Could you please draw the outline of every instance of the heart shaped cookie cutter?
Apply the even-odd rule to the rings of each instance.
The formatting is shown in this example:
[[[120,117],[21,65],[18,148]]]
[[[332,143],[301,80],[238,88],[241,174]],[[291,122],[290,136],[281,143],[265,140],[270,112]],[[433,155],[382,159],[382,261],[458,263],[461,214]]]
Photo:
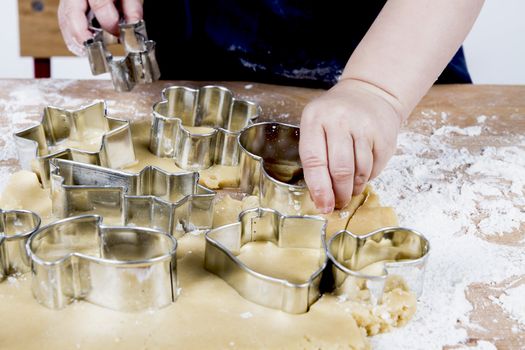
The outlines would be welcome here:
[[[239,222],[213,229],[206,233],[205,254],[205,268],[219,276],[237,291],[243,297],[258,304],[290,313],[302,313],[307,312],[309,308],[320,296],[320,284],[323,271],[327,263],[325,244],[325,229],[326,221],[322,218],[310,216],[291,216],[283,215],[272,209],[255,208],[241,212],[239,216]],[[302,283],[294,283],[284,279],[277,278],[257,272],[249,267],[237,258],[243,245],[255,241],[270,241],[280,247],[320,249],[319,268],[306,280]]]
[[[86,213],[99,214],[120,224],[147,227],[158,229],[178,237],[182,236],[185,232],[197,229],[208,229],[212,226],[215,192],[198,184],[199,174],[195,172],[181,173],[170,173],[153,166],[148,166],[136,174],[60,159],[54,159],[51,164],[51,191],[53,202],[53,212],[55,216],[63,218]]]
[[[242,192],[254,195],[258,194],[261,207],[273,208],[284,214],[293,215],[318,214],[303,179],[302,167],[299,155],[299,140],[300,132],[298,126],[274,122],[263,122],[246,127],[240,134],[238,140],[241,151],[240,162],[240,187]]]
[[[100,306],[122,311],[136,311],[161,308],[169,305],[176,300],[178,294],[177,285],[176,254],[177,242],[174,237],[157,230],[135,227],[103,226],[101,217],[96,215],[85,215],[63,219],[42,227],[31,236],[27,242],[26,247],[31,263],[33,295],[40,304],[53,309],[61,309],[75,300],[84,300]]]
[[[94,34],[93,38],[86,40],[84,44],[90,64],[92,74],[97,75],[110,72],[115,91],[131,91],[136,84],[145,83],[152,83],[160,78],[160,72],[155,53],[155,42],[148,39],[145,22],[142,20],[135,23],[126,24],[122,20],[119,25],[119,38],[114,36],[91,23],[89,28]],[[107,44],[115,44],[119,42],[123,45],[126,55],[123,59],[118,60],[114,59],[112,54],[106,47]]]
[[[430,242],[420,233],[411,229],[399,227],[387,227],[359,236],[345,230],[340,231],[331,238],[327,245],[327,255],[333,265],[332,269],[336,293],[351,297],[356,290],[369,289],[372,301],[379,301],[382,297],[389,278],[399,277],[402,279],[397,283],[403,283],[407,289],[414,293],[417,297],[421,296],[423,289],[424,273],[430,249]]]
[[[30,170],[34,168],[39,174],[44,187],[49,187],[49,174],[50,170],[49,161],[54,158],[66,159],[118,169],[136,162],[129,121],[107,117],[106,103],[102,101],[98,101],[73,111],[49,106],[44,109],[42,120],[38,125],[16,132],[14,138],[17,148],[20,163],[23,169]],[[85,142],[91,142],[96,139],[95,151],[89,151],[77,148]]]
[[[162,100],[153,106],[153,117],[150,141],[150,151],[157,156],[173,158],[177,166],[186,170],[200,170],[208,168],[215,164],[234,166],[238,164],[239,153],[237,141],[237,137],[242,129],[253,122],[260,115],[260,107],[252,102],[235,99],[232,92],[227,88],[219,86],[205,86],[198,89],[193,89],[182,86],[172,86],[162,90]]]
[[[25,248],[26,242],[31,235],[38,230],[41,220],[39,216],[33,212],[26,210],[0,210],[0,282],[8,276],[13,274],[22,273],[29,271],[30,263]]]

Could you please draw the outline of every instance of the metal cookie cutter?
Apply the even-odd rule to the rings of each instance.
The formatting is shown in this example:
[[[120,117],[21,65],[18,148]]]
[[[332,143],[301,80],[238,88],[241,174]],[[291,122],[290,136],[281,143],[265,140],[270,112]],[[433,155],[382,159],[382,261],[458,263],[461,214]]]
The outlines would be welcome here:
[[[201,170],[216,164],[234,166],[238,165],[239,155],[237,137],[242,129],[253,122],[260,115],[260,107],[252,102],[235,99],[232,92],[224,87],[216,86],[205,86],[197,90],[181,86],[171,86],[162,91],[162,100],[153,106],[153,117],[150,141],[150,151],[157,156],[174,158],[176,164],[184,170]],[[197,127],[207,127],[211,129],[199,130]]]
[[[295,126],[276,122],[264,122],[255,124],[244,129],[240,134],[238,140],[241,151],[240,160],[240,187],[243,192],[250,194],[258,194],[261,206],[275,209],[284,214],[293,215],[318,214],[304,181],[302,167],[299,155],[299,128]]]
[[[319,217],[307,216],[285,216],[271,209],[256,208],[241,212],[239,216],[239,222],[227,225],[211,230],[206,234],[205,257],[205,268],[221,277],[243,297],[253,302],[290,313],[302,313],[307,312],[309,308],[320,296],[319,290],[322,273],[327,263],[325,244],[325,220]],[[319,268],[306,280],[302,283],[295,283],[260,273],[250,268],[237,258],[243,245],[255,241],[272,241],[280,247],[319,249],[321,254],[319,261]]]
[[[107,72],[111,73],[112,80],[115,90],[120,91],[131,91],[136,84],[143,83],[151,83],[159,79],[160,72],[155,55],[155,42],[148,39],[145,23],[143,20],[131,24],[119,23],[120,36],[117,38],[101,29],[91,25],[90,29],[94,33],[94,37],[84,42],[93,75],[99,75]],[[114,59],[110,51],[106,49],[106,44],[117,43],[118,41],[122,44],[126,53],[125,58],[118,60]]]
[[[41,228],[29,238],[26,247],[32,265],[32,288],[35,299],[41,304],[49,308],[58,309],[63,308],[75,300],[80,299],[108,308],[124,311],[135,311],[164,307],[175,301],[178,295],[177,290],[176,252],[177,244],[175,238],[160,231],[136,227],[103,226],[101,217],[96,215],[85,215],[60,220]]]
[[[0,209],[0,281],[4,280],[9,275],[19,273],[23,273],[29,271],[30,263],[25,249],[25,245],[29,236],[33,234],[40,226],[41,220],[39,216],[31,211],[23,210],[9,210],[5,211]]]
[[[73,111],[49,106],[45,108],[41,123],[15,133],[14,137],[20,161],[22,168],[29,170],[35,167],[41,178],[44,187],[49,187],[49,161],[53,158],[60,158],[73,160],[85,163],[95,164],[111,168],[122,168],[135,162],[135,154],[133,146],[130,125],[129,121],[107,117],[106,102],[100,101]],[[89,151],[76,148],[76,144],[82,146],[82,142],[89,142],[95,139],[101,145],[94,151]]]
[[[215,192],[198,184],[199,173],[170,173],[153,166],[147,166],[139,173],[133,174],[92,165],[59,159],[54,159],[51,165],[51,191],[53,202],[53,212],[56,216],[61,217],[90,213],[98,214],[119,224],[140,226],[158,229],[178,237],[188,231],[196,229],[209,229],[212,225]]]
[[[329,258],[333,264],[333,271],[336,293],[351,295],[354,291],[366,288],[370,291],[372,301],[381,300],[388,279],[395,276],[401,277],[401,282],[418,297],[422,294],[425,268],[430,248],[429,241],[421,234],[414,230],[400,227],[386,227],[362,236],[358,236],[346,230],[339,231],[329,241],[327,246]]]

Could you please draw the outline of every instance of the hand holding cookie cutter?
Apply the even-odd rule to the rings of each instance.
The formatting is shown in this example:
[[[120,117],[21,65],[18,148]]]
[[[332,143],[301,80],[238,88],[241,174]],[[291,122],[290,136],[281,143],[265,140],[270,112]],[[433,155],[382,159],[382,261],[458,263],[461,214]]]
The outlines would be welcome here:
[[[361,236],[356,235],[346,230],[339,231],[327,243],[327,254],[333,265],[333,273],[336,292],[342,294],[346,294],[345,290],[353,292],[357,289],[367,288],[371,294],[373,302],[381,300],[388,278],[395,276],[399,276],[410,291],[418,297],[422,294],[425,268],[429,253],[430,245],[427,239],[420,233],[411,229],[399,227],[386,227]],[[366,268],[371,266],[375,263],[381,263],[379,273],[367,273]]]
[[[30,211],[24,210],[9,210],[5,211],[0,209],[0,281],[4,280],[9,275],[19,273],[23,273],[29,271],[30,263],[25,248],[26,243],[29,237],[39,228],[41,221],[40,217],[36,214]]]
[[[274,210],[270,209],[255,208],[241,212],[239,216],[239,222],[213,229],[206,234],[205,257],[205,268],[221,277],[243,297],[258,304],[290,313],[302,313],[307,312],[309,308],[320,296],[319,290],[322,273],[327,263],[325,244],[325,220],[318,217],[282,215]],[[319,268],[304,283],[296,283],[262,274],[250,268],[237,258],[241,248],[245,244],[254,241],[270,241],[281,247],[320,249]]]
[[[240,187],[243,193],[258,194],[261,206],[275,209],[284,214],[293,215],[317,214],[317,210],[303,179],[302,167],[299,155],[299,128],[295,126],[276,122],[263,122],[246,127],[240,134],[238,140],[241,151],[240,162]]]
[[[94,33],[94,37],[83,43],[87,51],[91,69],[93,75],[97,75],[109,72],[111,76],[115,90],[120,91],[130,91],[137,83],[151,83],[159,79],[160,72],[155,55],[155,42],[148,39],[145,22],[142,20],[138,22],[130,24],[122,23],[119,24],[120,35],[119,39],[104,31],[91,25],[90,29]],[[110,51],[106,49],[106,44],[115,43],[120,40],[127,54],[123,60],[115,60]]]
[[[170,173],[153,166],[147,166],[139,173],[133,174],[92,165],[54,158],[52,162],[51,181],[51,190],[53,202],[53,213],[61,218],[88,212],[99,214],[108,217],[117,218],[120,224],[142,226],[156,228],[180,238],[185,231],[197,229],[207,229],[211,227],[213,219],[213,208],[215,192],[198,184],[199,173]]]
[[[153,117],[150,141],[150,151],[158,157],[172,157],[180,168],[191,171],[204,169],[216,164],[234,166],[238,164],[239,154],[237,137],[242,129],[253,122],[260,115],[260,107],[252,102],[235,99],[231,91],[223,87],[217,86],[204,86],[197,90],[181,86],[171,86],[162,91],[162,100],[153,106]],[[200,132],[191,130],[186,127],[210,127],[211,131]]]
[[[175,301],[178,295],[177,286],[176,254],[177,242],[172,236],[156,230],[136,227],[115,227],[102,225],[101,217],[94,215],[85,215],[60,220],[41,228],[28,239],[26,247],[32,268],[32,288],[35,299],[41,304],[49,308],[58,309],[63,308],[75,300],[81,299],[108,308],[124,311],[138,311],[147,309],[164,307]]]
[[[134,163],[135,157],[129,121],[107,117],[106,102],[99,101],[90,105],[82,107],[76,110],[68,110],[49,106],[45,108],[42,120],[38,125],[16,132],[14,137],[22,169],[31,170],[36,159],[36,166],[44,187],[49,187],[49,161],[53,158],[63,158],[91,164],[95,164],[111,168],[121,168]],[[68,146],[60,147],[64,142],[73,141],[81,143],[90,140],[95,136],[101,137],[100,148],[96,151],[87,151]]]

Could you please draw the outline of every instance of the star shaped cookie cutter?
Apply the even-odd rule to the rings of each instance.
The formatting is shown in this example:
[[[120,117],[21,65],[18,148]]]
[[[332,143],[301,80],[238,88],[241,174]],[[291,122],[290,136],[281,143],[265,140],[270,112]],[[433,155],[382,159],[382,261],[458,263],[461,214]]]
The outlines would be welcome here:
[[[402,279],[397,283],[403,283],[407,289],[414,293],[419,298],[423,292],[424,273],[430,249],[430,243],[422,234],[412,229],[400,227],[385,227],[361,236],[356,235],[346,230],[339,231],[329,241],[327,245],[327,255],[333,265],[332,269],[336,293],[351,296],[357,290],[367,288],[370,292],[372,301],[378,301],[382,298],[386,284],[390,278],[398,276]]]
[[[302,167],[299,155],[299,138],[300,134],[299,127],[287,124],[275,122],[262,122],[247,127],[241,131],[238,141],[241,152],[240,159],[240,188],[242,192],[259,196],[261,207],[273,208],[284,214],[293,215],[317,214],[318,212],[303,179]]]
[[[170,173],[153,166],[148,166],[136,174],[55,158],[52,162],[51,181],[51,192],[54,215],[63,218],[75,215],[90,213],[105,216],[106,222],[110,218],[120,224],[147,227],[158,229],[178,237],[182,236],[185,232],[197,229],[208,229],[212,226],[215,192],[198,184],[199,174],[195,172],[181,173]]]
[[[136,311],[161,308],[170,305],[178,297],[177,286],[176,252],[177,242],[173,236],[149,228],[102,225],[102,217],[95,215],[84,215],[59,220],[41,228],[32,235],[27,242],[26,247],[31,263],[33,295],[40,304],[53,309],[61,309],[75,300],[84,300],[97,305],[121,311]]]
[[[326,221],[322,218],[310,216],[291,216],[283,215],[272,209],[255,208],[244,211],[240,213],[238,222],[213,229],[206,233],[205,254],[205,268],[222,278],[244,298],[261,305],[291,313],[302,313],[307,312],[309,308],[320,296],[320,284],[323,271],[327,263],[325,244],[325,229]],[[252,269],[237,258],[243,245],[255,241],[271,241],[280,247],[320,249],[319,267],[308,279],[301,283],[297,283],[263,274]]]
[[[13,274],[22,273],[29,271],[30,263],[25,249],[25,245],[29,237],[38,230],[41,220],[39,216],[33,212],[26,210],[0,210],[0,282],[8,276]]]
[[[35,167],[44,187],[49,187],[49,161],[54,158],[68,159],[86,163],[99,165],[111,168],[121,168],[136,162],[129,121],[108,117],[105,101],[98,101],[92,104],[82,107],[76,110],[67,110],[60,108],[48,106],[44,110],[42,121],[38,125],[30,127],[15,133],[14,138],[16,144],[20,162],[23,169],[30,170]],[[77,145],[82,146],[82,142],[88,142],[96,139],[95,150],[85,150],[77,148]],[[100,143],[100,147],[96,147]]]
[[[115,91],[131,91],[136,84],[151,83],[159,79],[160,75],[160,71],[155,54],[155,42],[148,39],[145,22],[142,20],[135,23],[127,24],[122,21],[119,25],[120,34],[118,38],[92,24],[89,29],[94,33],[94,37],[84,42],[84,46],[87,52],[90,64],[92,74],[97,75],[110,72]],[[118,43],[122,44],[126,53],[125,58],[118,60],[114,59],[110,51],[106,48],[106,44]]]
[[[158,157],[168,157],[173,158],[177,166],[183,169],[192,171],[205,169],[215,164],[234,166],[238,165],[239,155],[237,137],[242,129],[253,122],[260,115],[260,107],[252,102],[235,99],[231,91],[221,86],[205,86],[198,89],[193,89],[182,86],[171,86],[162,91],[162,100],[153,106],[153,117],[150,141],[150,151]],[[204,130],[198,130],[199,127],[208,127]]]

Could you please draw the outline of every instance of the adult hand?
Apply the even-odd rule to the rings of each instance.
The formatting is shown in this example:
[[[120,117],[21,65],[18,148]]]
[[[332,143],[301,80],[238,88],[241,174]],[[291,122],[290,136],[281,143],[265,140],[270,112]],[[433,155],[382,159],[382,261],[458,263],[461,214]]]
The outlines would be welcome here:
[[[300,128],[301,134],[299,147],[305,180],[316,207],[324,213],[332,212],[334,207],[341,208],[347,205],[352,196],[362,192],[367,182],[379,174],[395,151],[397,135],[403,118],[390,99],[384,91],[368,83],[356,80],[342,80],[324,94],[310,102],[303,110]]]
[[[143,15],[142,0],[120,0],[121,8],[117,9],[113,0],[61,0],[58,9],[58,19],[63,38],[69,50],[76,55],[84,55],[84,51],[83,42],[91,38],[92,34],[88,29],[88,22],[86,14],[90,8],[103,29],[115,35],[118,35],[118,26],[120,17],[120,13],[123,13],[125,21],[129,23],[133,23],[142,19]]]

